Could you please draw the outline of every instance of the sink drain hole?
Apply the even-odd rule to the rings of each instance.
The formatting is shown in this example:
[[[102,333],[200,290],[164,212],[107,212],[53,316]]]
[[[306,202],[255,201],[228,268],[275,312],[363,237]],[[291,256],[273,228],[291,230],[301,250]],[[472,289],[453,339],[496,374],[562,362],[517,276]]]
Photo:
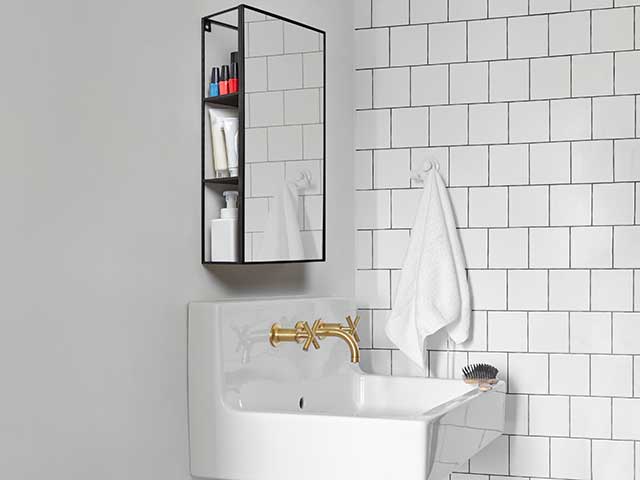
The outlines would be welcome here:
[[[305,398],[301,397],[299,399],[298,405],[299,403],[299,408],[302,410],[304,407],[304,399]]]

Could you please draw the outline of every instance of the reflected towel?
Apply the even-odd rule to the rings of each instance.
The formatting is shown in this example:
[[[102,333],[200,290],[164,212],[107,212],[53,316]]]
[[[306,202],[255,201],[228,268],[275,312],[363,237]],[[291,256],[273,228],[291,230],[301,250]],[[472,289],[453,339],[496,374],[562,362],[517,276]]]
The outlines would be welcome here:
[[[305,258],[298,218],[298,188],[296,182],[290,181],[283,181],[282,185],[277,194],[272,199],[268,217],[266,223],[263,241],[258,256],[258,260],[264,261],[287,260],[297,260]]]

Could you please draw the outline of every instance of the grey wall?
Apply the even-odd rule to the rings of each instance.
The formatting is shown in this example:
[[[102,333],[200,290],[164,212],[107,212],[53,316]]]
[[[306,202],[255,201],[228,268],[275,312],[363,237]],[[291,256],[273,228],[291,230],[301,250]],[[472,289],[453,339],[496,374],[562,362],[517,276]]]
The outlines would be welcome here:
[[[186,306],[189,301],[248,296],[315,294],[350,295],[353,289],[352,128],[352,105],[343,79],[350,78],[352,25],[349,8],[336,15],[341,1],[261,1],[254,4],[327,29],[328,61],[328,263],[304,266],[204,269],[199,263],[199,16],[224,8],[229,2],[97,2],[63,1],[2,2],[0,53],[2,64],[0,109],[0,401],[0,477],[26,479],[188,479],[186,396]]]

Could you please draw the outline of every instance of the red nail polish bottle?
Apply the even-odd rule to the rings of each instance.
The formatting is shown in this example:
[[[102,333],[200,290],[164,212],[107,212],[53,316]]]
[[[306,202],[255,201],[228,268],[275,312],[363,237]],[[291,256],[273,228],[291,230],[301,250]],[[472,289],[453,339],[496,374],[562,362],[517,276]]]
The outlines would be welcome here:
[[[219,84],[219,91],[220,95],[224,95],[229,93],[229,66],[224,64],[221,68],[221,72]]]
[[[238,78],[238,63],[231,63],[230,68],[230,77],[228,81],[228,87],[229,93],[237,93],[239,89]]]

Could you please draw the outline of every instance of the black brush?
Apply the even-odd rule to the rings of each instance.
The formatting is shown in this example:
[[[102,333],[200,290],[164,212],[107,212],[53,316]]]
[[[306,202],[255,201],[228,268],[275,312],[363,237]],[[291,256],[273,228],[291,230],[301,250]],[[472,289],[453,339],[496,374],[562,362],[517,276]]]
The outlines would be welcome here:
[[[493,385],[497,383],[497,379],[498,369],[491,365],[482,363],[480,364],[474,364],[463,367],[462,371],[465,383],[478,385],[480,390],[485,391],[491,390]]]

